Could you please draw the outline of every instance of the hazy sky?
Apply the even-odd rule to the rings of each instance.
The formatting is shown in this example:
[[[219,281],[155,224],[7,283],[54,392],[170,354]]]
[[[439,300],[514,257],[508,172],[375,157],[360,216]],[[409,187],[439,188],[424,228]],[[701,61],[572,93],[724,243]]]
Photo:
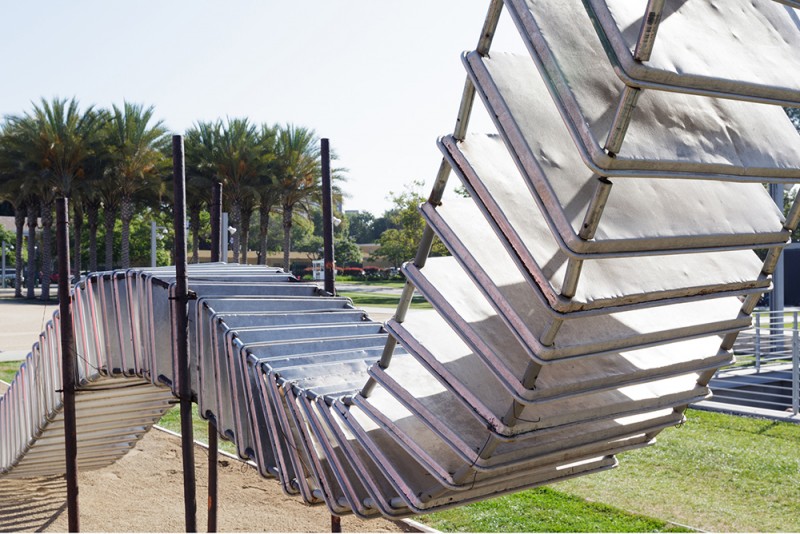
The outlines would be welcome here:
[[[460,53],[475,48],[489,2],[484,0],[328,0],[128,1],[79,1],[1,0],[5,25],[0,35],[2,84],[0,88],[0,114],[18,114],[31,108],[31,102],[42,97],[77,97],[82,105],[117,106],[124,100],[155,106],[157,114],[174,133],[181,133],[198,120],[246,116],[256,123],[294,123],[312,128],[322,137],[328,137],[340,160],[333,165],[348,168],[344,209],[365,209],[379,215],[388,207],[387,192],[400,190],[413,179],[432,183],[441,158],[435,144],[437,136],[451,133],[465,78]],[[494,49],[524,51],[511,21],[503,17]],[[492,127],[479,103],[470,128],[487,132]]]

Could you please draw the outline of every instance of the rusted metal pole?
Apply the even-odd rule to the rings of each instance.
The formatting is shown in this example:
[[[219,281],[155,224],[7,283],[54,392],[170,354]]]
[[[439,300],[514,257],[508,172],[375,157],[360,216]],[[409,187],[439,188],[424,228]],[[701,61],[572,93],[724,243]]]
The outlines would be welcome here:
[[[209,419],[208,430],[208,475],[207,532],[217,532],[218,493],[218,434],[216,426],[213,421]],[[220,262],[221,221],[222,209],[222,183],[218,182],[214,184],[212,191],[211,214],[211,262]]]
[[[322,138],[321,143],[321,181],[322,203],[323,237],[324,281],[324,288],[327,293],[335,295],[335,275],[333,231],[332,188],[331,180],[329,138]],[[331,533],[341,533],[341,519],[337,516],[331,515]]]
[[[68,519],[68,532],[79,532],[79,511],[77,469],[77,435],[75,405],[75,378],[76,366],[72,314],[70,304],[70,257],[68,223],[68,207],[66,198],[60,198],[56,200],[57,226],[58,285],[59,311],[61,324],[62,384],[63,389],[66,475]]]
[[[176,284],[174,305],[175,315],[174,319],[177,351],[181,425],[186,532],[196,532],[196,491],[195,468],[193,436],[190,370],[188,350],[188,284],[186,254],[187,247],[185,222],[186,210],[183,135],[173,135],[172,142],[173,167],[174,205],[173,221],[175,236]]]
[[[324,287],[325,291],[331,294],[335,294],[335,286],[334,282],[335,278],[333,232],[332,189],[331,179],[329,141],[326,137],[321,140],[321,172],[323,233]]]

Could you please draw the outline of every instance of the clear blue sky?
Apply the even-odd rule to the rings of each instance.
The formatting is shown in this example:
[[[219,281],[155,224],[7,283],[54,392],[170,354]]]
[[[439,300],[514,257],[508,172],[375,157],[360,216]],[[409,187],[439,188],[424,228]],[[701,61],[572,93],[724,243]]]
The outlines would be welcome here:
[[[379,216],[389,205],[385,196],[415,179],[431,184],[441,159],[435,144],[436,138],[452,131],[465,77],[459,54],[475,47],[489,2],[485,0],[240,0],[218,1],[194,0],[82,1],[1,0],[4,24],[0,37],[2,84],[0,88],[0,115],[23,113],[40,97],[77,97],[82,105],[117,106],[124,100],[156,106],[156,113],[174,133],[181,133],[198,120],[246,116],[255,122],[293,123],[313,128],[322,137],[328,137],[340,160],[334,164],[347,168],[345,209],[369,210]],[[494,49],[524,51],[512,24],[504,16]],[[480,105],[471,129],[488,131],[491,126]]]

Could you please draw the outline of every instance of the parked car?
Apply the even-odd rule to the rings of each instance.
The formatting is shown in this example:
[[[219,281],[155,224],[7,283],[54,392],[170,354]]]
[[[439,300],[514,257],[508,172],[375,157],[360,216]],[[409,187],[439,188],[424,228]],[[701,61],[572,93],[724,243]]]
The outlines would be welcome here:
[[[14,271],[8,272],[7,270],[4,277],[5,287],[14,287],[16,279],[16,274]]]

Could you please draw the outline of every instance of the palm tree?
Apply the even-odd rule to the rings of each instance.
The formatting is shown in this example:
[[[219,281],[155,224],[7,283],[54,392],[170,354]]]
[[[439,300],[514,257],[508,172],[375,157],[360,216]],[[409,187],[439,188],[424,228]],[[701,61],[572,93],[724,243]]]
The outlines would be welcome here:
[[[238,230],[233,236],[234,263],[239,263],[240,246],[244,249],[242,254],[246,262],[247,236],[247,229],[243,227],[244,218],[248,218],[254,208],[257,197],[256,186],[258,176],[262,174],[269,159],[259,141],[259,137],[256,127],[246,119],[227,119],[227,124],[221,124],[213,154],[217,175],[224,183],[223,195],[227,198],[231,213],[231,225]]]
[[[0,129],[0,201],[7,201],[11,203],[14,209],[16,235],[15,246],[15,298],[22,298],[23,240],[24,228],[27,211],[27,204],[32,200],[26,192],[25,182],[30,179],[29,172],[20,154],[15,153],[17,142],[11,138],[15,133],[5,122]]]
[[[292,218],[296,208],[307,209],[306,203],[314,197],[319,197],[321,173],[320,152],[319,141],[314,131],[303,127],[298,127],[290,124],[280,129],[276,142],[277,170],[276,177],[280,192],[280,199],[282,210],[284,236],[283,253],[283,268],[288,271],[290,266],[289,259],[291,248],[291,231],[293,223]]]
[[[15,205],[15,227],[16,231],[15,254],[15,298],[22,298],[22,292],[23,246],[23,236],[25,220],[26,208],[24,202]]]
[[[16,133],[11,137],[17,144],[15,150],[25,163],[36,171],[37,179],[29,184],[32,191],[36,191],[39,198],[43,229],[42,238],[42,299],[49,300],[49,284],[52,267],[51,257],[52,241],[53,203],[56,197],[69,197],[75,186],[86,175],[86,168],[99,150],[101,143],[100,135],[105,117],[104,113],[95,111],[91,106],[82,113],[79,109],[79,102],[75,99],[68,100],[55,98],[52,102],[42,99],[39,105],[34,104],[33,112],[7,118],[7,126]],[[36,224],[28,207],[29,227]]]
[[[86,198],[84,202],[86,210],[89,235],[88,243],[89,247],[89,270],[95,273],[98,269],[97,240],[99,224],[99,211],[102,205],[99,195],[95,191],[91,195]]]
[[[151,125],[153,118],[154,106],[145,108],[141,105],[124,102],[123,109],[113,105],[108,132],[111,155],[111,175],[118,200],[122,224],[121,237],[121,266],[125,268],[130,267],[130,224],[134,214],[134,203],[137,196],[145,189],[161,188],[159,174],[166,162],[167,131],[160,120]]]
[[[258,264],[266,265],[268,250],[267,238],[271,211],[280,203],[281,191],[276,178],[277,161],[275,157],[277,147],[278,127],[263,124],[261,128],[260,139],[266,153],[271,155],[269,164],[265,168],[265,172],[258,177],[258,182],[256,187],[259,197],[259,245]]]
[[[217,174],[217,168],[214,161],[214,151],[220,129],[220,122],[206,122],[200,121],[186,132],[185,139],[185,154],[187,173],[186,193],[190,227],[192,231],[192,262],[199,261],[198,253],[199,245],[200,213],[209,200],[212,185],[220,181]]]

